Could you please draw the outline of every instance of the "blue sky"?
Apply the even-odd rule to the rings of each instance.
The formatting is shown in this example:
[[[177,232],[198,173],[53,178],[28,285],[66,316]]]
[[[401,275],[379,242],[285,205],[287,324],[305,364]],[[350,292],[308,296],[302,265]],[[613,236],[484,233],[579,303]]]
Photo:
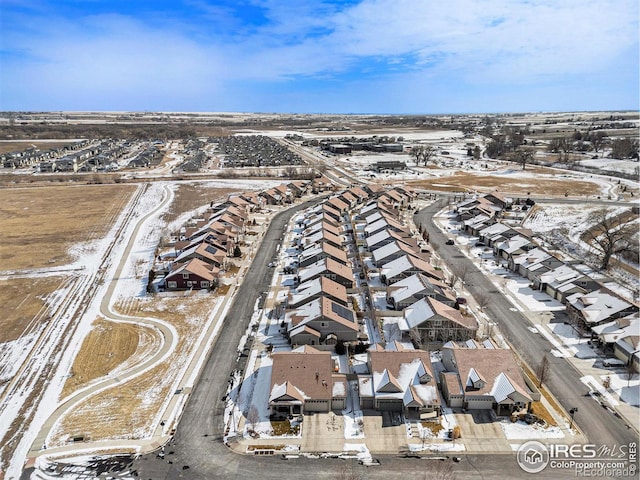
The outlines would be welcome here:
[[[194,0],[0,0],[0,110],[214,111],[328,113],[453,113],[639,109],[639,9],[637,0],[234,0],[220,1]]]

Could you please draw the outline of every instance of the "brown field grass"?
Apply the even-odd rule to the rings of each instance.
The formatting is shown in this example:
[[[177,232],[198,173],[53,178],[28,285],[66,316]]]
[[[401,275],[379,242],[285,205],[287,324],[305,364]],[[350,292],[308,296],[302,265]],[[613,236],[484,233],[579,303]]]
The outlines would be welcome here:
[[[191,211],[200,206],[207,205],[213,202],[218,202],[226,199],[229,194],[238,191],[234,189],[214,188],[200,184],[188,184],[184,183],[177,186],[174,199],[168,212],[164,214],[163,219],[166,223],[170,223],[184,213]]]
[[[51,444],[64,444],[70,436],[77,434],[89,435],[92,439],[121,438],[141,438],[149,427],[170,392],[177,374],[184,365],[188,355],[196,345],[193,339],[198,337],[202,329],[202,325],[218,297],[214,294],[196,293],[188,296],[141,298],[130,299],[125,303],[115,307],[123,314],[139,316],[150,316],[167,321],[175,327],[179,336],[175,351],[169,359],[142,375],[97,395],[93,396],[64,418]]]
[[[48,314],[45,297],[61,287],[63,280],[59,277],[43,277],[41,278],[12,278],[5,280],[0,280],[0,304],[3,308],[3,313],[0,319],[0,343],[12,341],[20,337],[32,322],[39,323],[46,321]]]
[[[132,324],[112,322],[100,317],[93,323],[91,332],[85,338],[80,350],[75,358],[72,370],[73,375],[67,380],[61,394],[62,399],[77,389],[93,380],[106,375],[115,368],[122,364],[134,354],[140,345],[147,345],[156,343],[148,337],[155,337],[155,332],[148,328]]]
[[[70,247],[77,243],[100,238],[109,230],[134,191],[136,187],[131,185],[97,185],[95,186],[65,186],[12,189],[0,189],[0,262],[3,270],[49,267],[68,263],[72,258],[68,251]]]
[[[456,171],[453,175],[427,180],[410,181],[406,184],[431,190],[452,191],[465,191],[471,189],[486,192],[495,192],[513,194],[525,196],[529,193],[536,195],[564,196],[566,192],[571,197],[601,194],[600,187],[597,183],[582,180],[558,178],[557,173],[553,174],[553,170],[539,167],[533,167],[525,171],[536,176],[531,178],[512,178],[501,175],[482,175],[471,172]]]
[[[27,140],[19,142],[9,141],[0,141],[0,154],[10,152],[21,151],[34,146],[43,151],[55,148],[58,148],[73,142],[72,140],[41,141],[35,140]]]
[[[537,401],[531,403],[531,413],[535,414],[538,418],[544,419],[548,426],[555,426],[558,424],[550,413],[541,402]]]

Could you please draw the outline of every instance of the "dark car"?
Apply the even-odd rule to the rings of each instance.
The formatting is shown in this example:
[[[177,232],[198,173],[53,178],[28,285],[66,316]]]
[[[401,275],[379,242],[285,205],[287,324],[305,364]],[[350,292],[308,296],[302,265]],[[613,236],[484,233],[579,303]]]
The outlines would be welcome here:
[[[453,239],[449,239],[444,243],[447,245],[454,245],[455,243]]]

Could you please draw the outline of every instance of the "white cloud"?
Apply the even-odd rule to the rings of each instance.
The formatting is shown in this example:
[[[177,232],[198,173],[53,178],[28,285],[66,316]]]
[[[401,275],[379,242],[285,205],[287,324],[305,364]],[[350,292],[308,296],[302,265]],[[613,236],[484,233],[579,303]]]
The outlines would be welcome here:
[[[200,99],[231,105],[230,95],[238,92],[237,83],[269,83],[295,79],[317,79],[320,84],[333,78],[345,80],[345,88],[369,90],[373,88],[417,88],[416,92],[394,92],[395,97],[420,96],[427,87],[444,93],[447,85],[526,85],[603,75],[626,69],[628,77],[638,73],[638,5],[636,0],[568,0],[558,1],[474,0],[366,0],[354,5],[339,5],[329,2],[308,3],[291,0],[249,0],[262,9],[263,21],[243,27],[237,11],[214,6],[203,0],[188,0],[194,18],[133,18],[121,15],[104,15],[74,19],[32,17],[6,35],[5,49],[29,53],[7,57],[0,85],[7,98],[28,98],[75,101],[81,106],[97,96],[135,104],[135,98],[158,105],[159,99],[192,106]],[[329,84],[321,88],[333,91],[340,90]]]

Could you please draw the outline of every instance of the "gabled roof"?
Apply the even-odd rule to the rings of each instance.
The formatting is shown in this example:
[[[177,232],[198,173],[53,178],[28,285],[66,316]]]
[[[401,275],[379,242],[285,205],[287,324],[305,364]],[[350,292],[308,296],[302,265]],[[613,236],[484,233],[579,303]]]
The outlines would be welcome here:
[[[316,299],[288,312],[286,315],[291,321],[290,332],[295,329],[311,323],[320,319],[333,321],[351,330],[357,331],[359,328],[354,311],[350,308],[339,304],[326,297],[320,297]]]
[[[394,278],[404,272],[414,270],[419,270],[428,276],[441,280],[443,279],[443,275],[442,271],[438,271],[427,262],[413,255],[404,255],[392,261],[384,264],[380,269],[380,273],[389,279]]]
[[[602,290],[598,290],[584,295],[578,294],[572,296],[567,299],[570,304],[581,313],[585,321],[590,324],[597,324],[621,312],[628,310],[638,311],[636,307],[625,301]]]
[[[285,396],[301,402],[314,399],[323,400],[332,398],[333,390],[333,361],[330,352],[322,351],[306,346],[307,348],[294,350],[290,352],[278,352],[272,354],[271,385],[269,401],[277,401]]]
[[[525,246],[532,244],[530,239],[523,236],[518,235],[510,239],[506,239],[498,244],[497,248],[507,253],[511,253],[515,252]]]
[[[452,351],[460,380],[466,387],[466,395],[493,397],[498,403],[502,402],[507,398],[511,398],[515,395],[522,395],[526,400],[531,401],[530,395],[524,382],[523,375],[513,353],[510,349],[491,348],[462,348],[455,344],[444,346]],[[474,383],[478,388],[471,388]]]
[[[307,266],[309,267],[301,268],[298,272],[298,277],[300,278],[300,282],[304,282],[311,279],[325,271],[327,271],[341,277],[349,280],[353,280],[353,274],[350,268],[330,258],[326,258]]]
[[[215,263],[220,263],[224,258],[227,253],[205,242],[203,242],[188,249],[184,251],[176,258],[175,262],[178,263],[185,261],[193,255],[196,254],[208,259]]]
[[[309,258],[312,258],[318,255],[325,254],[343,264],[346,265],[348,262],[347,254],[344,250],[337,248],[327,243],[323,243],[320,245],[315,245],[311,246],[303,251],[301,255],[302,261]]]
[[[300,305],[306,303],[306,299],[310,299],[315,296],[321,294],[325,294],[340,300],[342,303],[346,304],[348,300],[346,289],[344,286],[326,277],[319,277],[319,278],[299,284],[295,292],[290,291],[289,296],[289,304]]]
[[[326,203],[335,209],[339,212],[344,212],[349,208],[349,204],[337,197],[333,197],[328,200],[327,201]]]
[[[369,350],[368,355],[372,375],[374,396],[381,398],[387,398],[402,399],[404,406],[423,406],[429,404],[434,405],[439,404],[439,397],[431,364],[429,352],[419,350],[402,348],[402,350]]]
[[[208,264],[196,258],[194,258],[182,264],[174,264],[176,268],[167,274],[167,279],[176,275],[181,275],[184,273],[190,273],[196,275],[206,281],[213,281],[217,276],[219,269],[215,267],[211,268]]]
[[[373,260],[376,262],[380,262],[392,255],[402,253],[412,255],[416,255],[419,253],[413,249],[406,244],[395,240],[394,241],[374,250],[372,253]]]
[[[375,391],[377,392],[392,393],[396,393],[404,391],[396,378],[386,369],[378,377],[375,381]]]
[[[407,331],[415,327],[426,326],[430,320],[434,320],[438,318],[448,320],[465,328],[473,330],[477,329],[477,325],[473,317],[466,317],[461,314],[459,310],[454,309],[435,299],[428,297],[424,297],[403,310],[403,318],[399,320],[398,325],[402,331]]]

